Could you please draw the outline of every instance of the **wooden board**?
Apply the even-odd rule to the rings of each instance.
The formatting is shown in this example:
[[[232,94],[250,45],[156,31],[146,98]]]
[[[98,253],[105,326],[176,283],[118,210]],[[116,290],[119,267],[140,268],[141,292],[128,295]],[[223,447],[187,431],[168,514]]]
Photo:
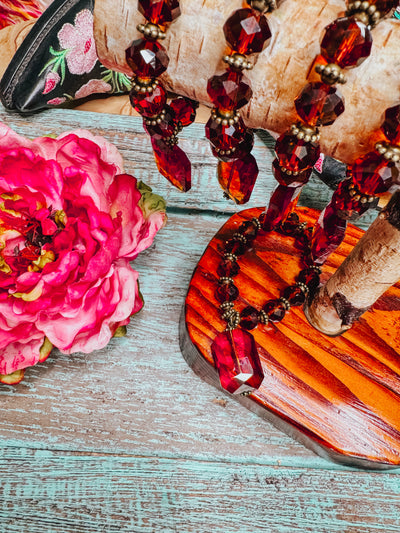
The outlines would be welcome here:
[[[270,419],[315,450],[335,460],[355,465],[372,467],[399,466],[400,459],[400,283],[390,289],[349,331],[339,337],[328,337],[313,328],[308,322],[301,308],[292,308],[281,323],[267,327],[260,325],[253,333],[265,374],[262,385],[248,399],[235,395],[247,408]],[[193,275],[186,300],[185,311],[186,328],[181,327],[181,345],[185,358],[198,374],[215,385],[219,385],[211,351],[211,345],[217,334],[225,329],[226,323],[220,318],[219,305],[214,295],[218,277],[216,270],[221,260],[225,244],[242,222],[260,214],[263,209],[249,209],[232,216],[210,242]],[[302,267],[299,249],[294,246],[294,239],[274,232],[257,236],[252,248],[239,261],[241,271],[235,280],[240,296],[236,303],[238,311],[249,304],[260,309],[267,300],[278,297],[286,286],[294,284],[296,276]],[[327,280],[362,235],[362,231],[350,225],[343,243],[324,265],[322,282]],[[317,212],[301,208],[299,212],[300,219],[312,225],[318,216]]]

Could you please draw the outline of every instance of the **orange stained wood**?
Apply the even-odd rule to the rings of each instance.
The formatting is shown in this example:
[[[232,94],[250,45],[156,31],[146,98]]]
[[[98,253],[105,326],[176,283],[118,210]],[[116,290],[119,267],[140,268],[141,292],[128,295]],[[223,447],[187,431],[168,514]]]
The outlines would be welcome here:
[[[376,303],[351,329],[340,337],[328,337],[312,328],[299,307],[293,307],[280,324],[266,326],[260,325],[253,332],[264,370],[265,378],[259,390],[252,394],[251,399],[282,418],[324,447],[346,456],[391,465],[400,465],[400,286],[396,285],[388,290]],[[258,235],[251,249],[239,258],[240,272],[234,279],[240,295],[234,306],[239,310],[250,304],[259,309],[270,299],[279,297],[281,290],[294,282],[302,267],[300,252],[294,245],[294,239],[274,232]],[[186,300],[186,324],[191,340],[205,360],[213,366],[211,345],[217,333],[225,329],[225,321],[221,320],[214,293],[218,277],[216,270],[223,253],[225,241],[230,238],[242,222],[260,214],[262,209],[249,209],[233,215],[209,244],[193,275]],[[341,263],[362,235],[362,231],[350,225],[344,242],[324,265],[321,279],[324,283]],[[319,214],[315,211],[298,208],[300,218],[311,225]]]

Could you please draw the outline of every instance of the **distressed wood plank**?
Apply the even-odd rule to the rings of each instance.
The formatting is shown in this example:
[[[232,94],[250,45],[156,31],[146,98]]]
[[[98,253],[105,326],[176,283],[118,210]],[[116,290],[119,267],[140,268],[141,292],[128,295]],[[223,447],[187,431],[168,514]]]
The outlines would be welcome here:
[[[394,533],[400,530],[398,507],[400,488],[400,478],[392,474],[342,472],[318,471],[301,468],[269,467],[257,465],[227,464],[216,461],[207,462],[139,457],[101,457],[23,450],[5,449],[0,452],[0,468],[14,474],[1,482],[0,530],[4,533],[17,533],[28,531],[32,533],[96,533],[103,531],[109,533],[124,531],[146,533],[161,532],[270,533],[290,533],[294,531],[316,533]]]

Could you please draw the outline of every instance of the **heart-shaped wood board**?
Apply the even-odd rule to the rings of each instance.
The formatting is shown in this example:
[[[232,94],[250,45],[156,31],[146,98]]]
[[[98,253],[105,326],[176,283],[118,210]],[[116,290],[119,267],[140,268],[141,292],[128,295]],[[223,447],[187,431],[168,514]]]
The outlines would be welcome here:
[[[346,464],[374,468],[400,467],[400,283],[386,292],[376,303],[351,329],[341,336],[333,338],[320,333],[309,324],[301,307],[292,308],[281,323],[268,327],[260,325],[252,333],[255,339],[265,375],[262,386],[250,396],[230,395],[251,410],[264,417],[321,455]],[[219,380],[213,361],[211,345],[217,334],[225,329],[226,323],[220,318],[219,305],[214,295],[218,278],[216,270],[223,253],[225,241],[230,238],[242,222],[259,216],[263,209],[247,209],[232,216],[211,241],[196,268],[191,280],[181,320],[180,335],[182,352],[187,362],[199,376],[220,389]],[[251,249],[239,259],[240,271],[234,282],[241,293],[234,306],[239,310],[249,304],[259,309],[271,298],[278,298],[283,288],[294,283],[296,276],[302,267],[300,252],[294,245],[294,239],[274,232],[258,235]],[[364,231],[349,225],[345,240],[324,266],[321,281],[325,283],[361,237]],[[305,208],[298,208],[301,220],[313,225],[319,213]]]

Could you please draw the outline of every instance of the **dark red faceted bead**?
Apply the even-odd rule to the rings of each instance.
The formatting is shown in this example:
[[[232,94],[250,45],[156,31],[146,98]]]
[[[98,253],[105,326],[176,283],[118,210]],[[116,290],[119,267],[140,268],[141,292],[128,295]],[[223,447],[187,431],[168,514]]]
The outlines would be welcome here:
[[[385,135],[388,141],[394,144],[400,144],[400,104],[389,108],[385,110],[384,116],[384,120],[381,126],[381,129]]]
[[[205,129],[207,138],[214,147],[225,152],[235,150],[244,139],[245,138],[246,128],[242,119],[240,118],[236,123],[224,125],[219,123],[211,116],[206,125]]]
[[[283,291],[282,296],[287,300],[288,300],[292,307],[293,306],[298,306],[302,305],[305,301],[305,295],[303,291],[297,286],[289,286]]]
[[[207,86],[207,91],[211,100],[216,107],[225,112],[241,108],[248,103],[252,95],[252,90],[250,86],[250,80],[240,72],[228,69],[222,73],[219,73],[209,78]]]
[[[333,195],[330,204],[340,218],[350,221],[355,221],[359,219],[361,215],[367,211],[371,205],[369,202],[361,203],[357,195],[350,196],[348,187],[349,183],[349,180],[345,180],[340,183]]]
[[[250,306],[246,306],[240,313],[240,326],[245,329],[247,330],[251,330],[257,327],[258,323],[258,311],[254,308]]]
[[[226,21],[223,28],[226,40],[233,50],[241,54],[260,53],[271,36],[271,32],[267,20],[265,16],[249,8],[244,8],[235,11]]]
[[[152,138],[151,140],[155,159],[159,172],[171,183],[176,187],[186,193],[191,187],[191,164],[187,156],[183,150],[176,145],[171,147],[166,145],[164,141]]]
[[[301,271],[297,277],[296,281],[303,283],[311,290],[315,290],[319,285],[320,281],[320,277],[319,275],[314,269],[310,268],[306,268]]]
[[[165,114],[159,123],[154,124],[146,124],[144,121],[144,128],[147,132],[153,139],[160,140],[168,138],[172,136],[177,133],[174,114],[171,108],[167,104],[164,108]]]
[[[224,389],[231,393],[239,394],[243,392],[252,391],[259,388],[264,378],[264,375],[254,339],[251,333],[242,329],[234,329],[234,330],[219,333],[211,345],[211,349],[215,365],[218,372],[221,385]]]
[[[250,153],[243,158],[228,162],[219,161],[218,166],[218,180],[220,185],[227,195],[238,204],[244,204],[249,200],[257,178],[259,170],[255,159]]]
[[[371,195],[386,192],[393,184],[400,184],[399,167],[392,161],[386,159],[381,155],[374,151],[357,159],[353,164],[351,168],[351,174],[355,183],[359,188],[362,193]]]
[[[354,16],[339,18],[325,28],[325,33],[321,42],[321,55],[330,63],[334,63],[343,68],[355,67],[359,65],[370,55],[372,44],[372,36],[370,31],[366,25],[356,19]]]
[[[336,87],[320,82],[313,82],[307,84],[299,95],[295,100],[295,104],[296,110],[300,118],[308,125],[314,126],[327,125],[331,125],[344,110],[344,102],[343,97]]]
[[[193,100],[183,97],[178,97],[180,98],[173,99],[170,104],[170,108],[174,111],[175,117],[175,122],[180,122],[183,127],[185,127],[193,123],[195,119],[196,115],[196,110],[199,104]]]
[[[138,113],[147,118],[154,117],[160,114],[164,107],[167,99],[165,90],[161,84],[158,84],[155,89],[145,93],[135,91],[134,89],[131,90],[129,95],[131,104]]]
[[[231,253],[237,256],[243,255],[246,251],[246,244],[239,240],[231,239],[226,242],[225,247],[225,252],[227,253]]]
[[[318,159],[320,154],[319,144],[305,141],[288,132],[286,132],[280,136],[276,142],[275,149],[279,164],[279,166],[286,170],[293,172],[301,172],[314,166]]]
[[[311,257],[315,264],[322,265],[327,259],[340,245],[344,238],[347,226],[347,221],[338,216],[337,212],[330,203],[322,212],[314,228],[311,246]],[[312,293],[319,285],[319,276],[310,272],[307,274],[302,271],[298,277],[298,281],[305,283],[309,288]]]
[[[275,322],[280,322],[284,318],[286,310],[282,302],[278,300],[271,300],[264,305],[263,310],[267,315],[270,321]]]
[[[259,220],[264,231],[271,231],[277,227],[282,221],[286,219],[287,214],[293,210],[296,204],[301,188],[287,187],[280,184],[275,190],[271,196],[267,211],[260,215]]]
[[[138,9],[150,23],[163,25],[173,21],[180,16],[181,12],[178,0],[138,0]]]
[[[234,277],[239,273],[240,269],[240,267],[236,261],[224,260],[218,265],[217,270],[217,272],[218,276],[223,277]]]
[[[132,42],[130,47],[126,49],[126,60],[133,73],[140,78],[148,79],[160,76],[168,67],[169,59],[164,47],[156,41],[150,41],[142,38]]]
[[[233,301],[237,299],[239,295],[239,292],[236,286],[232,283],[225,283],[218,286],[215,291],[215,297],[218,302],[222,303],[228,301]]]
[[[258,229],[252,221],[246,221],[241,224],[238,229],[238,232],[246,237],[247,241],[253,241],[256,237],[258,233]]]
[[[312,171],[312,167],[309,168],[303,171],[298,174],[288,174],[280,168],[278,159],[274,159],[272,166],[273,171],[275,179],[277,180],[279,184],[287,187],[291,187],[296,188],[302,186],[307,183],[311,175]]]
[[[243,141],[239,143],[239,144],[235,150],[229,154],[222,154],[216,151],[214,147],[211,145],[213,155],[222,161],[229,162],[239,159],[244,159],[251,151],[253,147],[254,143],[254,135],[252,131],[247,129],[245,133]]]

